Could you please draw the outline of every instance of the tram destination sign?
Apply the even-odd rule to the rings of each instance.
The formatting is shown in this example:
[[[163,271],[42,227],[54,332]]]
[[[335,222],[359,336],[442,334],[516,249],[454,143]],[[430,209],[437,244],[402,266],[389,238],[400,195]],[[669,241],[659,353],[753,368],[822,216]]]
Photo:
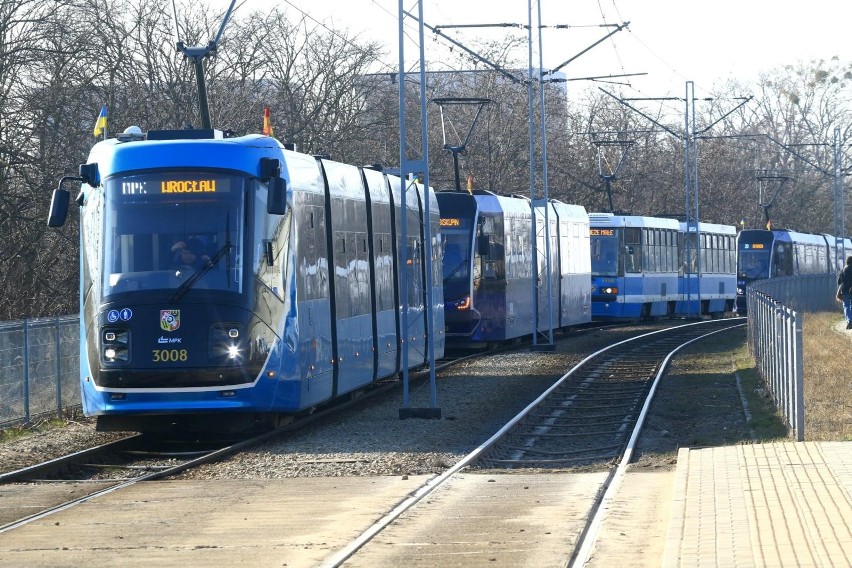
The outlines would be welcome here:
[[[590,228],[590,236],[615,237],[615,229],[603,228]]]
[[[226,193],[230,192],[231,181],[230,177],[199,176],[178,175],[174,176],[135,176],[120,180],[121,194],[126,196],[160,194],[197,194]]]

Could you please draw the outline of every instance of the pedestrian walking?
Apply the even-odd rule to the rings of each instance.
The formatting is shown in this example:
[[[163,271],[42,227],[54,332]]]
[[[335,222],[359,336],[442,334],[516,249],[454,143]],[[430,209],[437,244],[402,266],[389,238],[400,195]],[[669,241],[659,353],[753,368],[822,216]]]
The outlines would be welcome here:
[[[839,275],[837,281],[838,286],[837,293],[837,299],[843,302],[844,315],[846,320],[846,329],[852,329],[852,255],[846,259],[846,265]]]

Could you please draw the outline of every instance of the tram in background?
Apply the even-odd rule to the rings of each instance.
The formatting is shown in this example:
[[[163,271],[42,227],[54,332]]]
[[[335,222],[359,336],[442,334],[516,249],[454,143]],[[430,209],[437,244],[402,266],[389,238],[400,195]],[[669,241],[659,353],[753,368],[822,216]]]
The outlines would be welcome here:
[[[528,335],[551,324],[556,329],[589,322],[591,317],[590,292],[590,266],[588,236],[588,217],[583,207],[552,200],[548,203],[550,246],[546,247],[544,207],[532,207],[528,198],[500,196],[488,191],[439,191],[436,196],[441,214],[441,228],[444,241],[443,284],[447,345],[468,347],[505,341]],[[534,270],[531,226],[533,213],[536,217],[538,258]],[[533,278],[538,282],[538,320],[534,321]],[[550,255],[550,274],[545,270],[548,251]]]
[[[694,316],[706,315],[719,316],[733,309],[735,297],[735,227],[706,223],[688,225],[673,218],[621,215],[610,213],[590,213],[590,224],[592,275],[592,318],[637,319],[656,317]]]
[[[816,274],[836,274],[844,267],[846,255],[852,254],[852,240],[848,239],[841,240],[831,235],[798,232],[785,229],[741,230],[737,237],[737,312],[743,314],[747,312],[746,299],[746,289],[754,281],[777,277]]]

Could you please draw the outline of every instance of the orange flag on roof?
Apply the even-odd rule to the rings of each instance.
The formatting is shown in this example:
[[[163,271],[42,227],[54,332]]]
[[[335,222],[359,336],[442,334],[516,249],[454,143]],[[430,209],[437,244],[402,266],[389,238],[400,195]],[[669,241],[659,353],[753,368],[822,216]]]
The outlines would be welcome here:
[[[265,108],[264,112],[263,125],[262,133],[267,136],[273,136],[273,129],[270,122],[270,112],[269,108]]]

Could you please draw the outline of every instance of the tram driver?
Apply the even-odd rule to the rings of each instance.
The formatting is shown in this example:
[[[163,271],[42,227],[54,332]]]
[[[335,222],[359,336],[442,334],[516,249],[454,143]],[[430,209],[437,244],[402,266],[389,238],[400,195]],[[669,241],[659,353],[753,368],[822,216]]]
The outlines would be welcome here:
[[[190,237],[185,240],[181,240],[172,245],[171,250],[174,254],[174,264],[176,268],[190,268],[197,270],[201,268],[210,262],[210,257],[204,253],[204,245],[198,238]]]

